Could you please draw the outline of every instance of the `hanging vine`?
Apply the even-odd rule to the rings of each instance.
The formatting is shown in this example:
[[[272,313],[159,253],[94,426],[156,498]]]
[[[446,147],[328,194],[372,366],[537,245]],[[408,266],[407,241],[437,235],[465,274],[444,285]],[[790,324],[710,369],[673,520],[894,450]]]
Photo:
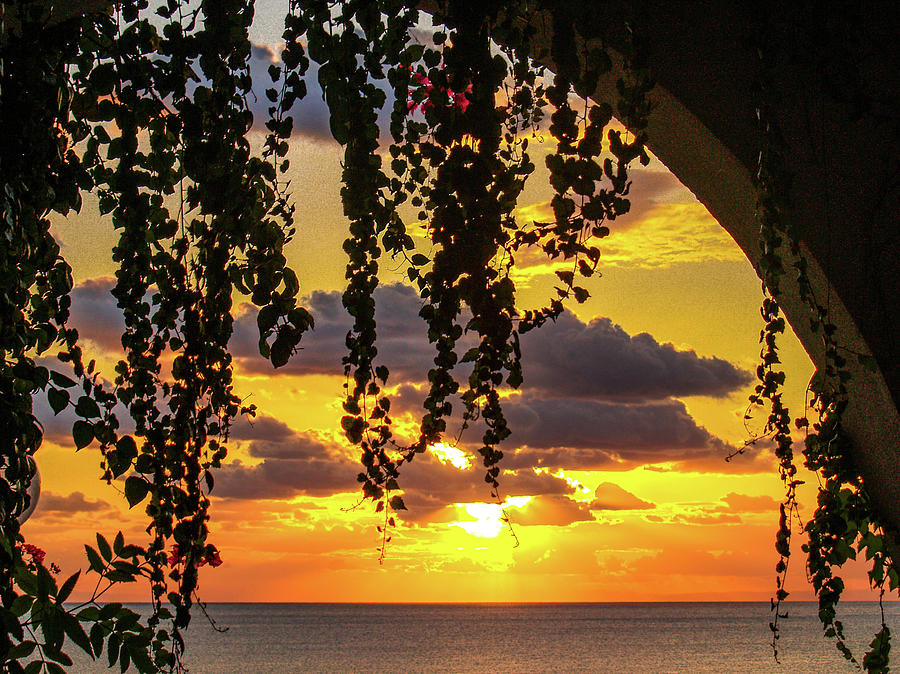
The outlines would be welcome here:
[[[3,324],[22,330],[21,336],[9,332],[4,354],[4,416],[15,431],[4,450],[8,488],[3,512],[5,663],[13,671],[25,671],[20,661],[35,651],[39,657],[28,667],[53,671],[72,661],[61,649],[66,636],[94,658],[106,648],[110,661],[147,671],[181,669],[182,637],[198,585],[198,567],[222,563],[206,526],[213,472],[225,456],[229,425],[236,415],[254,413],[234,395],[228,341],[232,331],[232,295],[237,289],[260,308],[260,351],[278,367],[286,362],[312,319],[295,301],[300,287],[281,250],[293,233],[292,213],[276,178],[280,144],[267,159],[252,157],[246,135],[251,126],[248,30],[254,10],[249,2],[168,3],[155,12],[167,22],[160,34],[148,17],[147,1],[117,2],[115,11],[58,28],[59,40],[44,26],[48,18],[29,2],[15,5],[21,26],[3,39],[3,120],[21,146],[3,144],[3,175],[21,183],[5,183],[4,220],[9,240],[23,242],[4,251],[6,281],[22,279],[9,297]],[[31,413],[31,392],[44,389],[55,412],[74,407],[73,441],[79,449],[98,441],[105,481],[124,477],[124,494],[132,507],[144,502],[151,538],[148,548],[126,545],[120,534],[111,546],[101,535],[87,552],[90,568],[102,577],[89,603],[72,610],[63,606],[79,574],[59,588],[38,559],[23,563],[16,516],[25,509],[25,491],[34,469],[30,456],[40,443],[41,432]],[[66,328],[72,276],[49,232],[48,212],[80,208],[80,187],[97,189],[101,213],[109,213],[120,237],[112,256],[120,264],[114,294],[125,319],[124,353],[111,386],[83,361],[75,330]],[[149,581],[154,611],[144,625],[133,611],[114,604],[96,606],[108,583],[128,582],[142,576]],[[32,357],[59,342],[59,358],[80,381],[84,394],[76,399],[70,393],[80,382],[36,364]],[[123,407],[134,431],[119,433]],[[24,81],[42,82],[31,91],[18,85]]]
[[[761,254],[758,268],[763,281],[764,298],[761,311],[765,324],[760,337],[762,359],[757,371],[759,382],[750,400],[752,405],[768,404],[769,414],[763,431],[773,439],[781,477],[786,489],[776,537],[776,550],[780,557],[776,567],[776,595],[772,602],[773,649],[777,660],[782,601],[789,595],[784,585],[791,551],[792,521],[803,522],[798,509],[796,489],[800,484],[793,456],[790,413],[781,400],[785,375],[779,364],[777,338],[786,328],[779,304],[783,281],[788,272],[783,258],[785,243],[800,301],[807,306],[811,331],[820,336],[823,363],[809,388],[812,396],[807,409],[814,417],[811,426],[808,414],[794,420],[796,428],[805,432],[804,465],[819,478],[818,499],[812,518],[802,526],[808,538],[802,549],[807,553],[807,574],[819,600],[819,617],[825,634],[848,661],[871,672],[888,671],[891,633],[881,609],[881,626],[860,663],[846,643],[842,622],[837,619],[837,608],[845,586],[836,569],[863,552],[870,563],[869,579],[881,602],[886,590],[900,590],[900,576],[895,561],[890,558],[886,535],[853,460],[853,446],[843,426],[843,417],[849,401],[848,383],[852,377],[826,299],[817,297],[809,277],[809,265],[800,246],[798,233],[785,217],[791,207],[790,175],[784,153],[785,144],[777,114],[777,95],[770,85],[784,55],[775,43],[772,24],[762,19],[756,48],[759,58],[757,117],[759,122],[760,150],[756,177]]]

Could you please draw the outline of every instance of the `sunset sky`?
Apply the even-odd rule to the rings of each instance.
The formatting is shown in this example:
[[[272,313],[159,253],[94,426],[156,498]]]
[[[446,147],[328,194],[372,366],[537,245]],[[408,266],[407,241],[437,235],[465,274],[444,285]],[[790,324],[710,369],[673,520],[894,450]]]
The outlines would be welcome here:
[[[237,394],[259,409],[255,421],[235,421],[227,465],[217,474],[210,528],[225,564],[200,573],[200,594],[207,601],[357,601],[361,602],[766,600],[774,593],[774,540],[782,488],[771,455],[763,448],[724,462],[749,437],[743,419],[758,357],[760,283],[742,252],[685,187],[658,162],[634,171],[632,214],[613,222],[587,303],[572,306],[556,323],[523,337],[525,384],[505,402],[513,434],[505,444],[501,490],[520,545],[500,522],[473,448],[480,434],[470,429],[457,447],[439,448],[407,466],[400,480],[407,506],[380,566],[374,505],[358,504],[356,451],[347,444],[340,429],[344,336],[350,324],[340,302],[345,263],[341,245],[347,231],[339,200],[340,148],[331,140],[318,89],[311,83],[310,101],[303,104],[290,151],[292,189],[297,206],[298,234],[287,250],[317,324],[289,365],[276,371],[257,354],[255,308],[239,305],[233,345]],[[24,528],[25,539],[44,548],[65,574],[86,566],[82,547],[99,530],[111,538],[119,529],[136,542],[145,537],[142,506],[130,512],[122,494],[101,482],[96,446],[75,453],[66,412],[54,418],[45,401],[36,403],[46,439],[37,456],[44,488],[37,511]],[[76,276],[72,319],[102,374],[110,378],[119,353],[121,322],[111,295],[115,233],[89,197],[80,216],[54,222],[54,231]],[[421,408],[430,351],[416,293],[406,284],[403,265],[384,261],[378,298],[379,354],[391,370],[392,410],[399,436],[411,437]],[[555,268],[537,255],[524,257],[513,273],[522,309],[541,305],[551,292]],[[782,339],[782,356],[788,375],[787,402],[797,416],[813,366],[792,333]],[[542,160],[550,145],[537,139],[531,145],[537,170],[519,203],[519,218],[546,219],[551,194]],[[262,3],[254,32],[254,73],[260,76],[277,52],[281,3]],[[789,589],[795,599],[810,599],[797,536]],[[848,599],[872,599],[862,566],[847,570]],[[816,477],[801,490],[801,513],[811,515]],[[119,598],[146,601],[149,590],[144,586],[122,589]],[[758,411],[749,428],[759,430],[764,414]]]

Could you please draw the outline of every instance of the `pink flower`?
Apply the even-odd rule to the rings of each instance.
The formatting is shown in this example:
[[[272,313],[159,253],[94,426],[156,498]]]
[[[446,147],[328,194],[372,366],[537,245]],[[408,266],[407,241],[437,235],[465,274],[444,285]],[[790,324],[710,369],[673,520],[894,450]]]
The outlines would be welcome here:
[[[422,73],[416,72],[411,76],[419,85],[424,86],[430,89],[432,85],[428,77]]]
[[[457,107],[463,112],[465,112],[470,103],[466,95],[466,92],[461,92],[453,95],[453,101]],[[471,85],[468,86],[467,91],[471,91]]]
[[[174,545],[171,553],[167,560],[169,566],[173,567],[182,562],[184,558],[181,553],[178,545]]]
[[[221,558],[218,550],[209,555],[206,559],[210,566],[217,567],[224,563]]]

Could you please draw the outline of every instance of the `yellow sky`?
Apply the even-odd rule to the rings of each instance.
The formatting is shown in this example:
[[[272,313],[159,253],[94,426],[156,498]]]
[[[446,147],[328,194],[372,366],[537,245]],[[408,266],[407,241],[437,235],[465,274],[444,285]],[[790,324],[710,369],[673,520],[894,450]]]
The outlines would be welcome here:
[[[758,355],[760,282],[733,240],[657,161],[635,175],[634,214],[613,224],[599,268],[603,276],[588,283],[592,296],[530,353],[525,341],[525,390],[510,400],[514,434],[502,483],[516,539],[501,522],[477,467],[466,476],[446,455],[414,462],[407,470],[410,511],[401,517],[381,566],[378,559],[380,517],[369,502],[356,508],[354,454],[339,434],[341,384],[339,352],[327,338],[340,333],[341,318],[327,315],[344,278],[344,223],[339,204],[339,147],[311,134],[293,139],[289,158],[299,231],[287,254],[305,292],[324,291],[312,303],[326,312],[318,323],[321,337],[280,374],[243,351],[237,360],[236,391],[259,408],[256,424],[238,423],[227,467],[213,494],[211,532],[226,564],[201,572],[201,597],[210,601],[516,601],[768,600],[774,590],[774,538],[781,485],[769,458],[757,455],[726,463],[723,457],[749,437],[742,418]],[[122,495],[99,481],[98,452],[90,448],[76,454],[60,423],[36,456],[43,478],[43,500],[23,532],[67,572],[86,567],[82,547],[98,529],[110,537],[119,529],[140,541],[143,528],[141,512],[129,511]],[[104,375],[112,372],[115,338],[104,296],[114,269],[109,254],[115,238],[108,220],[97,217],[94,203],[87,198],[82,215],[53,223],[77,282],[75,314]],[[428,347],[405,335],[402,308],[416,314],[408,292],[394,287],[384,298],[398,307],[398,335],[385,349],[403,362],[393,377],[400,426],[413,423],[419,386],[409,354]],[[552,266],[531,255],[514,271],[522,308],[540,304],[554,281]],[[792,334],[781,345],[788,378],[787,403],[799,413],[812,366]],[[539,170],[520,203],[519,218],[544,218],[550,194],[545,170]],[[798,543],[788,585],[795,597],[810,599]],[[848,598],[871,598],[860,567],[847,571]],[[578,366],[564,382],[553,378],[555,349]],[[618,367],[625,397],[598,384],[609,369]],[[812,512],[814,476],[801,493],[803,514]],[[401,283],[404,270],[382,266],[384,284]],[[147,601],[146,588],[123,588],[121,598]],[[622,349],[607,363],[600,348]],[[410,320],[410,335],[422,333]]]

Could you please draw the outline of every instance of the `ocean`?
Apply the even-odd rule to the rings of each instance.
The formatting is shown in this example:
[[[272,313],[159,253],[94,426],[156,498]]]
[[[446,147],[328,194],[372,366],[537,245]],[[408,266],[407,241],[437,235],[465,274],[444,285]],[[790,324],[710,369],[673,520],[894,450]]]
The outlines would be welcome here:
[[[743,672],[827,673],[855,671],[821,634],[814,602],[787,603],[788,618],[783,620],[778,665],[772,656],[768,603],[716,603],[457,604],[209,604],[208,612],[227,633],[217,633],[198,612],[188,632],[186,662],[194,674],[321,672]],[[861,656],[881,621],[877,603],[870,602],[842,602],[841,615],[849,642]],[[885,603],[887,622],[895,635],[900,627],[900,602]],[[90,664],[81,658],[71,670],[78,673],[107,671],[102,662]],[[900,647],[893,652],[900,659]]]

